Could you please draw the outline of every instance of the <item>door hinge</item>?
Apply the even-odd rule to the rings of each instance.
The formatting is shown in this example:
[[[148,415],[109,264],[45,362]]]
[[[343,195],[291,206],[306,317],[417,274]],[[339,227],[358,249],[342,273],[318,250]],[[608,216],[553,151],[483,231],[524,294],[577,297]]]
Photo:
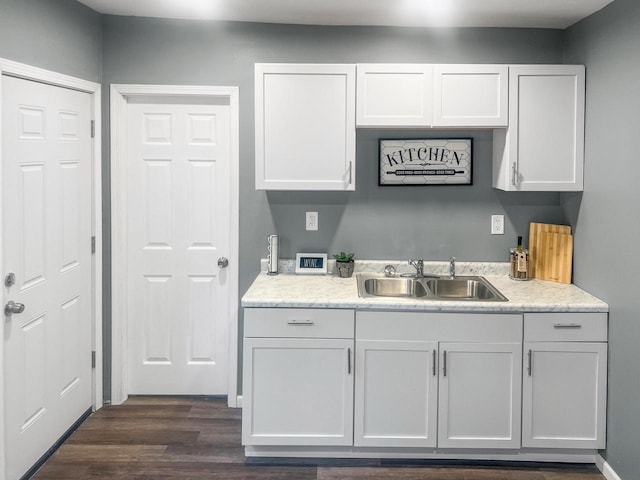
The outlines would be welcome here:
[[[93,236],[91,238],[91,254],[95,254],[96,252],[96,238],[97,237]]]
[[[93,351],[91,353],[91,368],[94,369],[96,368],[96,353],[97,352]]]
[[[91,130],[91,138],[95,138],[95,121],[93,120],[91,120],[90,128]]]

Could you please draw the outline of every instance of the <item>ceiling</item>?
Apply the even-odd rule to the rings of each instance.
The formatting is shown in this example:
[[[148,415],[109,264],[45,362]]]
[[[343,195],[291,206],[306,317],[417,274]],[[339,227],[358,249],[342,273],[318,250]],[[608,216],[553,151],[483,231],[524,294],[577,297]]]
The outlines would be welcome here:
[[[604,7],[614,0],[78,0],[99,13],[128,16],[258,22],[273,23],[323,25],[356,25],[434,27],[504,27],[564,29]]]

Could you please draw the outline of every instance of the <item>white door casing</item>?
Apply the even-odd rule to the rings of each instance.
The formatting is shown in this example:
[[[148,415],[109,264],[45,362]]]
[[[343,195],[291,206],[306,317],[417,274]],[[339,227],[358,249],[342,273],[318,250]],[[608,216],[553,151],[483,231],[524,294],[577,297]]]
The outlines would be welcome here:
[[[237,405],[238,238],[238,87],[153,86],[147,85],[111,85],[112,176],[112,216],[119,219],[112,227],[113,331],[112,362],[112,404],[119,404],[126,400],[130,384],[129,373],[134,367],[128,358],[129,346],[133,339],[131,335],[132,318],[129,306],[142,303],[140,298],[130,298],[129,281],[135,273],[136,266],[129,267],[128,243],[132,233],[130,228],[138,213],[129,210],[131,191],[136,192],[133,178],[128,178],[130,164],[129,151],[133,134],[127,120],[132,108],[137,108],[142,103],[154,103],[162,97],[174,108],[181,104],[195,108],[199,104],[206,104],[212,108],[221,108],[213,105],[225,105],[229,115],[228,145],[229,159],[228,204],[229,226],[226,239],[227,251],[195,245],[194,251],[201,250],[198,256],[182,259],[187,263],[182,270],[182,293],[189,292],[196,297],[206,294],[216,282],[224,280],[228,286],[228,308],[224,318],[228,332],[225,346],[228,351],[226,391],[230,407]],[[205,193],[212,178],[211,163],[205,159],[199,162],[193,156],[186,169],[198,170],[199,175],[192,176],[187,191]],[[168,181],[167,155],[157,150],[150,154],[143,170],[161,183]],[[160,190],[146,190],[155,196],[154,202],[159,202],[155,214],[159,221],[171,202],[160,195]],[[169,276],[157,272],[147,273],[147,285],[161,287]],[[168,260],[166,242],[152,240],[151,244],[160,254],[156,259]],[[174,302],[174,312],[182,312],[185,323],[189,317],[189,306]],[[154,349],[171,338],[166,332],[154,338]],[[230,265],[225,269],[219,269],[216,264],[218,257],[227,257]],[[201,132],[207,131],[206,122],[192,122],[190,127]],[[195,232],[188,227],[189,218],[185,210],[183,227],[188,235]],[[157,116],[153,127],[161,130],[166,117]],[[196,271],[205,264],[214,268],[214,274]],[[211,362],[203,357],[192,362],[202,367]],[[163,310],[156,304],[147,303],[159,313]],[[209,114],[202,113],[198,120],[208,119]],[[188,268],[195,269],[195,273],[186,273]],[[164,362],[159,355],[156,364]],[[160,231],[156,231],[156,235],[165,235]],[[218,270],[223,273],[217,278]]]
[[[0,105],[2,113],[2,181],[0,237],[2,244],[0,263],[2,274],[16,272],[16,285],[4,288],[3,305],[11,300],[25,304],[24,312],[4,319],[0,334],[0,454],[0,479],[20,478],[89,407],[100,408],[102,404],[101,364],[91,370],[91,349],[101,358],[101,278],[100,257],[100,222],[95,220],[100,209],[99,141],[90,138],[92,116],[99,117],[100,87],[96,84],[0,58]],[[91,234],[98,236],[95,257],[91,257]],[[29,383],[28,378],[41,378]]]

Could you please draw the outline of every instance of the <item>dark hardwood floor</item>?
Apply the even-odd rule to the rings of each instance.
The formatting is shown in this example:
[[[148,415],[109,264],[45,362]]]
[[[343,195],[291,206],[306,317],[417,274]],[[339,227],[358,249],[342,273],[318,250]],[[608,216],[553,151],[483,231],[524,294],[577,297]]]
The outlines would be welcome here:
[[[123,406],[107,406],[90,416],[32,478],[38,480],[118,479],[137,480],[217,479],[278,480],[377,480],[385,479],[426,480],[605,480],[594,466],[528,468],[437,466],[388,464],[377,460],[355,461],[322,461],[307,465],[270,465],[247,463],[241,443],[241,409],[226,409],[226,401],[219,399],[168,397],[132,397]]]

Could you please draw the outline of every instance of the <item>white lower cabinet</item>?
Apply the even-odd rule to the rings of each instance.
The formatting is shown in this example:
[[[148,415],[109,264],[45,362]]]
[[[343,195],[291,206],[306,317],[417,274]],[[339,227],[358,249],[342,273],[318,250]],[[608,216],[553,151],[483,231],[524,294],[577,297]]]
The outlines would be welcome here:
[[[341,310],[260,309],[245,309],[245,319],[242,440],[244,445],[279,445],[340,446],[353,445],[353,311]],[[276,337],[253,337],[250,335],[269,335],[270,329]],[[316,338],[317,335],[330,338]]]
[[[524,348],[525,362],[523,376],[523,425],[522,442],[525,447],[559,448],[605,448],[607,360],[606,314],[590,314],[549,314],[525,315],[525,339]]]
[[[456,449],[466,455],[475,450],[480,456],[502,450],[504,459],[524,454],[536,459],[556,458],[568,450],[590,452],[605,447],[607,357],[607,313],[464,313],[361,311],[329,309],[249,308],[245,309],[242,441],[254,452],[301,453],[360,452],[369,455],[398,453],[448,455]]]
[[[442,369],[439,386],[438,446],[442,448],[520,448],[520,419],[521,397],[520,392],[522,343],[468,343],[444,342],[439,344]]]
[[[522,335],[522,315],[432,313],[358,312],[356,319],[356,363],[355,446],[400,447],[481,448],[520,448],[520,431]]]

